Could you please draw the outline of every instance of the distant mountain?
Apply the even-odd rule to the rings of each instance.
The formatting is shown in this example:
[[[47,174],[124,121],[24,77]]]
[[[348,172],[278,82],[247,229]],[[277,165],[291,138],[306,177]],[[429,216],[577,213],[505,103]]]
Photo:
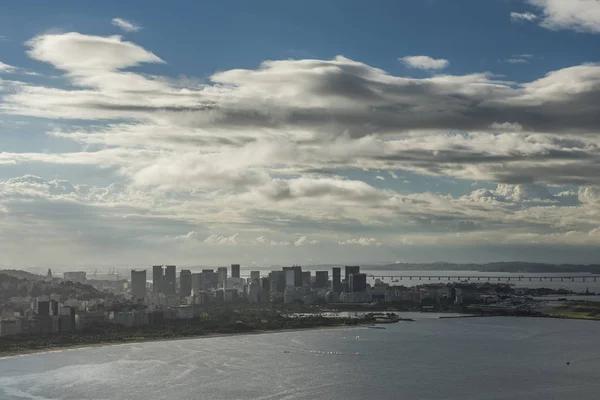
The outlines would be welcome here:
[[[587,265],[577,264],[551,264],[537,263],[514,261],[516,262],[497,262],[482,264],[471,263],[467,264],[449,263],[398,263],[376,266],[365,266],[364,269],[373,269],[394,270],[398,271],[407,270],[432,270],[463,271],[498,272],[523,273],[573,273],[577,272],[586,273],[596,273],[600,274],[600,264],[594,264]]]

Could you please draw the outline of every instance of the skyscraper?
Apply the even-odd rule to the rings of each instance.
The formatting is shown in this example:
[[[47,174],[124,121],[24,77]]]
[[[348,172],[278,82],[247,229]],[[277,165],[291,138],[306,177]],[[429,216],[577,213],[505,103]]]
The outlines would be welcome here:
[[[293,266],[291,267],[294,272],[294,282],[296,287],[301,287],[302,285],[302,270],[301,266]]]
[[[366,274],[362,273],[358,273],[354,274],[349,275],[349,292],[353,293],[356,292],[365,292],[366,290]]]
[[[143,300],[146,296],[146,270],[142,270],[138,271],[134,270],[131,270],[131,291],[133,300],[136,301]]]
[[[360,266],[345,266],[345,280],[346,284],[349,284],[349,275],[356,274],[360,273]]]
[[[184,270],[182,269],[180,273],[180,297],[183,298],[191,296],[192,288],[192,275],[190,270]]]
[[[202,271],[204,284],[204,288],[207,289],[216,288],[217,286],[218,279],[217,275],[214,271],[213,269],[203,269]]]
[[[203,287],[203,274],[201,273],[193,273],[191,277],[192,283],[192,293],[194,296],[198,296],[201,291],[204,290]]]
[[[156,293],[163,293],[164,291],[163,282],[164,284],[164,277],[163,266],[161,265],[156,265],[152,267],[153,275],[153,292]]]
[[[172,295],[176,294],[176,266],[172,265],[167,265],[166,268],[164,277],[165,281],[165,288],[164,290],[165,294]]]
[[[317,289],[323,289],[328,287],[328,271],[316,271],[314,288]]]
[[[251,271],[250,274],[250,282],[261,279],[260,278],[260,271]]]
[[[231,267],[231,276],[234,278],[240,278],[240,264],[232,264]]]
[[[217,273],[218,287],[221,288],[225,288],[226,284],[227,276],[227,267],[220,267],[217,269]]]
[[[310,289],[311,285],[311,272],[309,271],[304,271],[301,273],[302,285],[304,287],[306,287]]]
[[[332,291],[336,293],[341,293],[342,289],[341,280],[341,268],[339,267],[335,267],[333,268],[332,269]]]
[[[285,280],[285,287],[287,288],[291,287],[295,287],[295,272],[292,268],[287,269],[286,270],[284,266]]]

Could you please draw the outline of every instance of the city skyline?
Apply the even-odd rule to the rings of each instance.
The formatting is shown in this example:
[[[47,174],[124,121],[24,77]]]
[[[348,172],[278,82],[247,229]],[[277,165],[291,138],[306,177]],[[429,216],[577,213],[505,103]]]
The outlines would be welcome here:
[[[388,1],[378,8],[356,0],[289,4],[269,0],[252,7],[240,0],[217,2],[149,1],[143,6],[111,0],[86,5],[60,0],[49,5],[6,2],[0,11],[0,269],[52,265],[76,266],[145,265],[228,265],[231,260],[250,266],[338,264],[357,265],[402,262],[459,262],[522,261],[556,263],[600,263],[600,83],[600,2],[587,0]]]

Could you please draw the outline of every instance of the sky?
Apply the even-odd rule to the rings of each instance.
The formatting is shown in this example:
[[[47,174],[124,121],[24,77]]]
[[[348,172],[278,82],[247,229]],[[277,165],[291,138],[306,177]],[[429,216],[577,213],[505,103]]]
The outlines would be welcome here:
[[[52,265],[92,266],[172,264],[185,265],[253,265],[422,262],[484,262],[517,260],[556,263],[600,263],[600,0],[447,0],[209,1],[6,1],[0,5],[0,266],[13,268]]]

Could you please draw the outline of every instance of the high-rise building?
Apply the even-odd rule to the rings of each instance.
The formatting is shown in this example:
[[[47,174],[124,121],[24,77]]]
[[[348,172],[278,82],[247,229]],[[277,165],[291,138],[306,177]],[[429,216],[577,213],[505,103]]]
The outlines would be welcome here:
[[[349,276],[353,274],[357,274],[360,273],[360,266],[345,266],[345,280],[346,284],[349,284]]]
[[[165,294],[172,295],[176,294],[176,266],[172,265],[167,265],[165,271],[164,279],[165,281]]]
[[[302,286],[310,289],[311,285],[311,272],[309,271],[303,271],[302,273],[301,271]]]
[[[349,292],[353,293],[358,292],[364,292],[366,291],[367,283],[367,278],[366,274],[362,273],[358,273],[354,274],[349,275]]]
[[[180,297],[183,298],[191,296],[192,288],[192,274],[190,270],[186,270],[182,269],[180,272]]]
[[[194,296],[198,296],[200,292],[204,290],[203,287],[204,286],[203,281],[203,274],[201,273],[192,273],[191,277],[192,283],[192,293]]]
[[[146,296],[146,270],[141,270],[137,271],[135,270],[131,270],[131,292],[133,300],[136,301],[143,300]]]
[[[329,281],[328,275],[328,271],[316,271],[314,288],[317,289],[324,289],[328,287],[328,279]]]
[[[270,298],[271,282],[269,278],[264,277],[260,279],[261,285],[261,290],[260,301],[263,303],[268,303],[270,302]]]
[[[226,285],[227,275],[227,267],[220,267],[217,269],[217,273],[218,287],[223,289]]]
[[[240,278],[240,264],[231,264],[231,276],[234,278]]]
[[[339,267],[333,267],[332,270],[332,291],[336,293],[341,293],[342,289],[341,278],[341,268]]]
[[[251,271],[250,274],[250,282],[261,279],[260,278],[260,271]]]
[[[275,293],[280,292],[284,292],[285,288],[285,275],[283,271],[273,271],[269,273],[270,287],[271,292]]]
[[[202,271],[205,290],[215,288],[217,287],[218,279],[217,275],[214,271],[213,269],[203,269]]]
[[[292,269],[285,269],[284,267],[285,279],[285,287],[287,288],[291,287],[295,287],[295,271]]]
[[[163,289],[164,283],[164,273],[163,266],[161,265],[156,265],[152,267],[153,275],[153,292],[156,293],[163,293],[164,291],[164,287]]]
[[[301,287],[302,285],[302,270],[301,266],[293,266],[291,267],[294,272],[294,282],[296,287]]]

